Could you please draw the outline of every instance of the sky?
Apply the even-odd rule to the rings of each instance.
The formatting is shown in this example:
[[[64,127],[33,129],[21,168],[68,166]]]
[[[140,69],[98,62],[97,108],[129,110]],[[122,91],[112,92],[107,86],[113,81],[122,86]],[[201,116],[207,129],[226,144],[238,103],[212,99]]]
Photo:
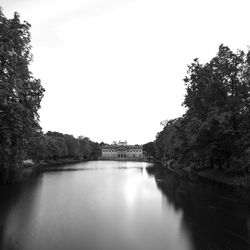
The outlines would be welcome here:
[[[187,71],[187,65],[191,63],[194,58],[199,58],[201,62],[206,62],[215,56],[221,43],[228,46],[233,50],[240,49],[245,50],[250,43],[250,36],[249,27],[250,19],[249,10],[250,4],[248,0],[212,0],[208,1],[193,0],[71,0],[0,0],[0,4],[5,15],[10,18],[15,11],[19,13],[22,20],[27,20],[31,25],[33,63],[31,65],[31,70],[36,78],[40,78],[43,86],[46,90],[39,113],[41,126],[44,132],[48,130],[71,134],[77,137],[81,135],[88,137],[94,141],[111,143],[115,140],[127,140],[129,144],[142,144],[154,140],[157,133],[163,128],[160,122],[178,117],[184,114],[185,109],[182,105],[185,94],[185,86],[183,80]]]

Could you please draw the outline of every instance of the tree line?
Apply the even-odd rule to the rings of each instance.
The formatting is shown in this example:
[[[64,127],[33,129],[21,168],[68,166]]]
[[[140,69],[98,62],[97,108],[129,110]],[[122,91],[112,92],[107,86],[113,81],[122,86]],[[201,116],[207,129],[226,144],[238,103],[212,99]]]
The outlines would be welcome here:
[[[181,117],[174,119],[165,121],[163,130],[158,133],[154,142],[154,147],[151,151],[155,156],[156,159],[174,159],[177,164],[182,167],[191,166],[199,168],[210,168],[231,169],[244,172],[249,169],[250,165],[250,49],[245,53],[242,49],[234,53],[228,46],[220,45],[218,53],[208,62],[202,65],[197,58],[188,66],[187,76],[183,79],[186,86],[186,93],[183,104],[186,109],[185,114]]]
[[[50,131],[45,134],[41,133],[36,135],[35,137],[31,138],[27,151],[26,158],[29,158],[36,162],[46,161],[50,160],[67,159],[73,159],[77,160],[81,159],[88,160],[96,160],[101,154],[101,146],[97,143],[92,141],[87,137],[79,136],[81,137],[76,138],[72,135],[64,134],[57,132],[52,132]]]

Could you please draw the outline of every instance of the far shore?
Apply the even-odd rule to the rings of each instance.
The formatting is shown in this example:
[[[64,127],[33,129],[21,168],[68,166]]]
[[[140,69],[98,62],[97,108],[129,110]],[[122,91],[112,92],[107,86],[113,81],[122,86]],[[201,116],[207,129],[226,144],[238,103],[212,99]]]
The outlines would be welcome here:
[[[104,161],[112,160],[119,161],[129,161],[146,162],[146,159],[144,158],[138,159],[133,158],[129,159],[117,159],[103,158],[100,158],[96,159],[62,159],[50,160],[42,161],[34,163],[30,160],[27,161],[24,165],[23,171],[24,179],[26,179],[27,178],[43,171],[59,170],[61,166],[75,164],[82,162],[93,161],[97,160]]]
[[[250,190],[250,174],[241,175],[233,173],[225,173],[225,171],[218,169],[214,169],[210,168],[206,169],[198,170],[191,168],[180,168],[171,166],[166,162],[162,163],[155,161],[155,168],[163,171],[167,173],[168,172],[174,174],[180,178],[186,179],[192,181],[204,183],[204,182],[213,184],[217,184],[223,186],[235,189],[241,189]],[[97,159],[62,159],[42,161],[37,163],[29,164],[25,164],[23,172],[24,174],[24,178],[26,178],[40,172],[45,171],[49,171],[58,167],[68,164],[74,164],[82,162],[90,161],[95,160],[103,160],[107,161],[112,159],[101,158]],[[147,161],[144,159],[132,159],[131,161]],[[118,159],[123,161],[128,160],[130,161],[130,159]],[[151,160],[146,162],[152,162]]]

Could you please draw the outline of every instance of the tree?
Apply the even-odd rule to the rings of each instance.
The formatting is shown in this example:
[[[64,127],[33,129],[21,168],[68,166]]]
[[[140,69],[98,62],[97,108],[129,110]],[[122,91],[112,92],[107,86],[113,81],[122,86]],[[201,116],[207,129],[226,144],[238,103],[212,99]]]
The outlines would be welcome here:
[[[0,182],[10,182],[18,180],[21,176],[22,172],[22,162],[30,139],[34,133],[40,130],[39,123],[39,116],[38,111],[40,107],[40,103],[43,96],[44,90],[39,79],[34,78],[28,67],[32,60],[30,41],[30,24],[26,22],[21,22],[17,12],[12,19],[7,19],[0,8]]]
[[[158,133],[155,141],[156,155],[157,158],[175,158],[184,166],[193,163],[201,168],[208,167],[231,168],[232,166],[241,171],[250,166],[250,160],[249,156],[250,148],[250,50],[246,53],[240,49],[235,53],[230,50],[227,46],[221,45],[216,56],[207,63],[201,65],[196,58],[188,67],[187,75],[184,80],[186,87],[186,93],[183,105],[185,106],[186,112],[183,117],[173,120],[167,120],[162,123],[164,129]]]
[[[101,148],[99,144],[100,143],[92,142],[91,143],[91,153],[90,158],[94,160],[97,160],[100,155],[101,157],[102,152]]]
[[[42,160],[47,160],[49,152],[48,151],[48,141],[46,136],[45,136],[41,133],[40,133],[33,137],[32,138],[29,143],[27,151],[27,156],[28,158],[34,160],[32,161],[38,162]]]
[[[165,158],[171,159],[176,158],[181,158],[181,156],[180,152],[183,148],[182,149],[183,145],[182,144],[183,142],[180,137],[180,126],[182,119],[183,118],[176,118],[178,119],[169,120],[164,123],[164,129],[159,133],[157,135],[155,142],[155,148],[156,156],[158,159]]]
[[[184,119],[183,125],[185,128],[187,142],[190,146],[190,149],[197,161],[205,161],[208,157],[213,167],[214,163],[220,167],[229,167],[232,161],[244,159],[246,152],[250,145],[249,137],[250,129],[250,122],[249,118],[250,106],[250,85],[249,81],[250,63],[250,52],[246,53],[240,50],[234,53],[226,46],[221,45],[217,54],[211,61],[201,66],[197,58],[189,67],[188,75],[185,79],[187,89],[187,93],[185,97],[184,104],[187,109]],[[243,161],[241,166],[244,166]]]
[[[79,150],[80,146],[78,140],[76,139],[71,135],[69,135],[65,134],[64,137],[68,150],[68,157],[71,158],[78,158],[79,156]]]
[[[149,142],[143,145],[143,150],[146,154],[148,156],[154,157],[155,155],[155,147],[154,142]]]

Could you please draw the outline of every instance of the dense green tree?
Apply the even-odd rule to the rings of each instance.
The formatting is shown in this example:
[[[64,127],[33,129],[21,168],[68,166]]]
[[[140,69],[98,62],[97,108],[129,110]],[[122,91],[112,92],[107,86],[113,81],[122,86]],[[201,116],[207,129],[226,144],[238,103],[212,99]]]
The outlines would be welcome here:
[[[143,145],[143,150],[146,154],[146,156],[149,156],[154,157],[155,155],[155,147],[154,142],[149,142]]]
[[[190,148],[199,160],[209,157],[211,164],[215,163],[221,167],[229,167],[231,162],[236,160],[243,160],[249,145],[249,140],[250,124],[249,115],[250,95],[249,72],[249,51],[246,55],[243,51],[232,52],[227,46],[220,45],[218,54],[208,63],[204,65],[199,64],[198,60],[194,61],[189,68],[188,76],[184,79],[187,85],[187,92],[184,103],[187,108],[187,112],[185,115],[185,127],[188,141]]]
[[[83,159],[90,160],[98,159],[99,156],[101,156],[101,146],[97,143],[93,142],[87,137],[79,136],[81,137],[78,137],[79,144],[80,146],[80,150],[79,148],[80,155]]]
[[[40,80],[33,77],[29,69],[29,65],[32,59],[30,41],[30,24],[20,21],[19,15],[15,13],[13,18],[9,19],[4,16],[0,8],[0,182],[10,182],[15,181],[21,177],[22,171],[22,162],[31,136],[40,129],[38,122],[39,118],[38,112],[43,94],[44,90],[41,85]]]
[[[80,156],[84,159],[90,159],[91,151],[91,147],[89,138],[81,136],[77,139],[79,140],[80,148]]]
[[[37,162],[48,159],[48,141],[46,136],[45,136],[41,133],[39,133],[30,140],[28,147],[27,154],[26,158],[32,159]]]
[[[45,135],[41,133],[34,136],[30,144],[29,144],[27,157],[33,159],[35,162],[51,160],[68,159],[83,159],[87,160],[98,159],[99,156],[101,156],[101,148],[99,144],[92,141],[86,137],[80,137],[76,139],[74,136],[57,132],[53,132],[49,131]]]
[[[196,166],[205,167],[212,167],[216,166],[222,168],[236,167],[238,169],[244,169],[250,164],[249,160],[250,136],[250,52],[245,53],[240,50],[235,53],[231,51],[228,47],[221,45],[216,56],[205,64],[200,64],[198,59],[195,59],[188,68],[188,73],[184,80],[186,85],[187,92],[183,103],[186,108],[186,112],[181,119],[164,122],[164,129],[158,134],[155,142],[156,150],[156,154],[158,158],[176,158],[185,166],[194,162]]]
[[[80,148],[79,141],[71,135],[65,134],[64,137],[67,147],[68,151],[68,157],[71,158],[79,158],[80,154],[79,149],[80,151]]]
[[[98,159],[99,156],[101,156],[102,152],[101,148],[99,144],[100,143],[92,142],[91,143],[91,153],[90,158],[94,160]]]
[[[161,158],[173,159],[174,158],[180,158],[183,153],[183,142],[180,136],[180,129],[182,118],[179,118],[167,121],[164,122],[164,126],[163,130],[159,133],[158,133],[156,138],[155,143],[156,158],[160,159]]]

